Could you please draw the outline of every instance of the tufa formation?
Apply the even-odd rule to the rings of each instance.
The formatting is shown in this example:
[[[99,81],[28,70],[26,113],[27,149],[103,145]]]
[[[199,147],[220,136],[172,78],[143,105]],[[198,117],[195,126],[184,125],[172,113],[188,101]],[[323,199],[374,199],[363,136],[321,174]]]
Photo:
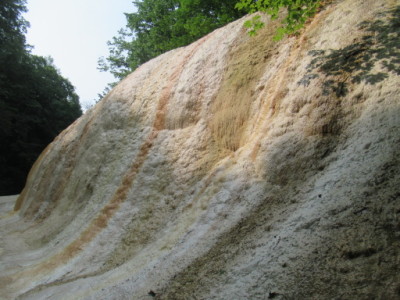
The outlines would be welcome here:
[[[266,20],[266,26],[254,37],[249,37],[240,20],[215,31],[189,46],[168,52],[143,65],[125,79],[100,102],[57,137],[45,150],[32,168],[25,187],[19,196],[0,198],[0,299],[399,299],[400,292],[400,2],[396,0],[343,0],[332,2],[313,18],[300,35],[277,42],[271,41],[279,22]]]

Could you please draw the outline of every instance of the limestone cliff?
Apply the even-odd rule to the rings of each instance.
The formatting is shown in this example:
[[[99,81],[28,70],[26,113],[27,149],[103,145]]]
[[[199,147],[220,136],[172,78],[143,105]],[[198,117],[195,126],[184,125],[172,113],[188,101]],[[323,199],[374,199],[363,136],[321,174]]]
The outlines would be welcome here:
[[[58,136],[45,150],[32,168],[24,190],[16,201],[14,214],[11,205],[12,198],[3,199],[0,206],[0,297],[4,299],[361,299],[399,299],[400,292],[400,0],[342,0],[328,5],[310,22],[299,36],[273,43],[272,38],[279,23],[266,20],[267,26],[254,38],[249,37],[242,25],[243,19],[217,30],[191,45],[168,52],[143,65],[124,80],[93,108]]]

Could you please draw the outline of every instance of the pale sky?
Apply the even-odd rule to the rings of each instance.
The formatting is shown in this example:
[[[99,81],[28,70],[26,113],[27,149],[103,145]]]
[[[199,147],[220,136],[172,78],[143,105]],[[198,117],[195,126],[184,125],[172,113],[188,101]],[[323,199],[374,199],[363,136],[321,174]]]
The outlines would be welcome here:
[[[97,62],[99,57],[108,55],[108,49],[107,42],[117,35],[118,30],[126,26],[125,12],[131,13],[135,10],[131,0],[27,0],[28,13],[24,14],[24,18],[31,23],[27,35],[27,43],[33,46],[32,54],[53,57],[55,66],[60,70],[63,77],[68,78],[75,87],[83,109],[88,105],[93,104],[108,83],[116,81],[110,73],[101,72],[97,70]]]

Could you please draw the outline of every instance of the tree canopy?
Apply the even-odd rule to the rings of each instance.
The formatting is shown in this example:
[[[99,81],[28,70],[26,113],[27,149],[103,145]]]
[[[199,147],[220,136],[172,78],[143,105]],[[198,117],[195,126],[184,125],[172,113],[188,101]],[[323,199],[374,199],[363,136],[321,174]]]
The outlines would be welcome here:
[[[0,195],[19,193],[24,185],[26,176],[31,166],[43,149],[66,127],[82,114],[79,99],[72,84],[66,79],[62,77],[53,63],[52,59],[34,55],[30,53],[30,47],[26,44],[25,35],[28,24],[21,15],[26,11],[25,0],[3,0],[0,4],[0,139]]]
[[[213,30],[226,24],[244,15],[246,12],[241,12],[235,9],[235,2],[231,0],[139,0],[132,3],[136,6],[136,13],[126,13],[127,20],[127,24],[126,28],[120,30],[118,36],[114,37],[109,43],[110,55],[106,58],[100,58],[99,63],[100,69],[104,71],[110,71],[116,78],[121,79],[145,62],[169,50],[179,47],[187,45],[205,35]]]

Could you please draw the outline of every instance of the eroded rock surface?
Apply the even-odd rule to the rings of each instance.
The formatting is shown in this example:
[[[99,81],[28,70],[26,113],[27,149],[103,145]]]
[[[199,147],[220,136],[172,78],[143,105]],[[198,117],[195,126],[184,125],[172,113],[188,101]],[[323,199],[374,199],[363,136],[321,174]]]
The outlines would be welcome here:
[[[399,299],[400,290],[400,1],[380,0],[342,0],[325,7],[307,26],[300,36],[287,38],[277,44],[271,40],[278,23],[267,21],[267,25],[254,39],[248,36],[240,20],[214,32],[189,46],[169,52],[145,64],[121,82],[109,95],[62,133],[45,150],[32,169],[25,188],[12,208],[13,198],[0,201],[0,297],[6,299],[351,299]]]

